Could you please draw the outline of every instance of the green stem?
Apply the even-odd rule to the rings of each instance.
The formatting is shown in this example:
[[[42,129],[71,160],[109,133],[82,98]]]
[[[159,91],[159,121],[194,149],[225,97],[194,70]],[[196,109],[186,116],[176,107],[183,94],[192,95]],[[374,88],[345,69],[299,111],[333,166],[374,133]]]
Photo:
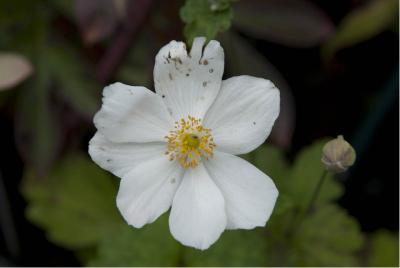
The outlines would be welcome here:
[[[298,223],[296,224],[292,224],[292,229],[291,227],[288,233],[288,237],[293,237],[301,228],[301,226],[304,220],[305,216],[311,214],[314,208],[315,201],[316,201],[321,190],[323,184],[327,176],[328,172],[327,170],[324,170],[320,178],[309,202],[307,207],[302,214],[297,222],[294,219],[293,223]]]
[[[314,207],[314,204],[316,200],[317,199],[322,186],[328,173],[328,171],[326,170],[324,170],[313,193],[312,197],[303,215],[302,220],[304,217],[304,216],[311,213]]]

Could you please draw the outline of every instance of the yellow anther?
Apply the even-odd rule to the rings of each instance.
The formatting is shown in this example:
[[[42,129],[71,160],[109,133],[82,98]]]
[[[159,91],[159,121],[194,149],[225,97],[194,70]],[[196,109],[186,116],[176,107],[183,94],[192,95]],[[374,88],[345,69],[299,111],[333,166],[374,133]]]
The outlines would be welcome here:
[[[190,116],[186,119],[183,118],[175,123],[174,130],[170,131],[168,136],[165,137],[168,144],[166,153],[171,161],[175,159],[185,168],[194,168],[199,165],[202,158],[207,159],[207,160],[212,157],[213,151],[216,145],[213,141],[210,129],[204,128],[201,124],[201,120]]]

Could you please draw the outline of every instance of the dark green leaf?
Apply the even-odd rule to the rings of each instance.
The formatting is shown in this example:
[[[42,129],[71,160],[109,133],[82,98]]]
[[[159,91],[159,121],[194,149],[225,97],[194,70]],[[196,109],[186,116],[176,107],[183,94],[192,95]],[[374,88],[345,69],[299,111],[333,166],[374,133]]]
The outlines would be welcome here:
[[[169,232],[168,221],[168,215],[164,215],[155,222],[140,229],[136,229],[126,224],[122,224],[116,228],[110,233],[102,239],[99,245],[97,256],[88,263],[89,266],[177,266],[179,263],[179,254],[181,249],[181,245],[173,239]]]
[[[85,70],[83,60],[78,57],[73,51],[65,47],[49,47],[47,54],[47,64],[58,67],[51,69],[51,73],[54,78],[57,85],[63,96],[73,108],[88,118],[92,118],[95,112],[99,109],[101,96],[101,87],[95,83],[93,78],[83,70]]]
[[[357,221],[340,208],[333,205],[320,206],[314,213],[306,217],[303,223],[295,235],[294,247],[290,254],[289,266],[357,266],[355,255],[361,247],[363,242],[363,238],[358,225]]]
[[[50,97],[49,93],[50,87],[50,67],[44,62],[38,62],[36,65],[36,71],[34,76],[19,93],[16,110],[15,128],[16,142],[19,150],[22,156],[27,163],[34,168],[36,172],[43,174],[51,165],[58,154],[61,144],[61,133],[55,117],[55,112],[50,105]]]
[[[43,228],[51,241],[64,247],[72,249],[78,249],[90,246],[96,243],[117,224],[121,224],[121,218],[118,214],[115,202],[115,198],[116,186],[113,182],[111,177],[91,162],[89,158],[85,156],[77,154],[71,154],[61,161],[47,177],[37,177],[31,172],[26,172],[22,186],[22,191],[29,204],[25,215],[33,222]]]
[[[306,208],[317,185],[324,171],[324,167],[321,163],[322,149],[324,145],[328,140],[326,138],[315,142],[301,151],[296,158],[294,165],[287,179],[287,187],[281,190],[290,197],[296,205],[303,209]],[[331,173],[328,173],[323,184],[315,204],[328,202],[334,200],[341,196],[343,191],[342,185],[335,181]]]
[[[266,266],[267,262],[266,247],[266,241],[267,239],[263,231],[265,229],[257,229],[253,230],[241,230],[225,231],[216,243],[208,249],[204,251],[194,250],[196,249],[185,248],[185,256],[184,260],[186,266],[262,266]]]
[[[252,153],[253,157],[253,164],[266,174],[273,180],[277,187],[280,192],[274,210],[272,217],[283,213],[292,208],[294,204],[291,199],[282,189],[288,187],[284,184],[287,182],[289,174],[289,166],[282,151],[276,147],[271,145],[266,146],[261,146]]]
[[[397,233],[392,233],[386,230],[381,230],[376,232],[372,235],[372,239],[370,249],[367,266],[387,267],[399,267],[399,238]]]
[[[278,189],[282,187],[282,185],[288,180],[289,170],[289,166],[282,151],[278,148],[274,146],[270,145],[261,146],[254,151],[254,159],[253,163],[261,170],[272,178],[277,185]]]

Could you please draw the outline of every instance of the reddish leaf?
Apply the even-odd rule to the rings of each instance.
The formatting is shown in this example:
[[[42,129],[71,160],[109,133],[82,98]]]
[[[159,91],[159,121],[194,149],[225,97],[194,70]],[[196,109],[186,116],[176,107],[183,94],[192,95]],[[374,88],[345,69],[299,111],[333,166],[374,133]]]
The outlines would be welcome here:
[[[234,6],[235,10],[234,25],[241,30],[254,37],[274,42],[292,47],[311,47],[322,43],[334,33],[334,26],[330,20],[323,11],[309,1],[301,0],[246,0],[244,1],[239,1]]]
[[[83,40],[86,44],[90,45],[98,42],[109,36],[113,32],[117,25],[118,21],[119,11],[113,1],[101,0],[95,1],[79,0],[75,0],[75,11],[77,22],[81,30]]]

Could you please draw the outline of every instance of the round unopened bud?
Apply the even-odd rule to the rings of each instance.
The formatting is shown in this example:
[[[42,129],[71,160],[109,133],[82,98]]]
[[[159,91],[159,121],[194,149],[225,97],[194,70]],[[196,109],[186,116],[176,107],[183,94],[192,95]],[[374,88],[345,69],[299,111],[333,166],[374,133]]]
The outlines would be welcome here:
[[[339,135],[337,138],[330,141],[325,144],[322,151],[323,151],[321,162],[325,165],[326,169],[338,173],[345,172],[349,167],[353,165],[356,159],[356,153],[352,146],[346,141],[344,139],[342,135]]]

